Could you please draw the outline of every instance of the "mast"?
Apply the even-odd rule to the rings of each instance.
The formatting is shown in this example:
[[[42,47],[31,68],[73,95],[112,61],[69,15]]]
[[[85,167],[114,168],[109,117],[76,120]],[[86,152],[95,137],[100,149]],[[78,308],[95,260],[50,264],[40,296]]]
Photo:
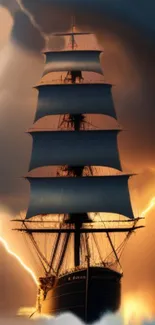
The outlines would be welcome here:
[[[75,19],[76,18],[72,17],[72,33],[71,37],[72,43],[72,50],[75,50],[75,46],[76,44],[74,35],[75,29]]]
[[[75,225],[74,242],[74,266],[77,267],[80,265],[80,239],[81,233],[80,235],[80,230],[84,216],[83,214],[76,214],[72,213],[74,214],[69,214],[68,218],[68,222]],[[82,114],[69,114],[68,122],[71,122],[71,124],[73,128],[73,130],[79,132],[81,127],[82,122],[84,125],[84,115]],[[64,82],[69,81],[69,76],[71,76],[71,84],[75,84],[78,77],[80,84],[83,79],[81,71],[68,71],[68,72]],[[68,166],[68,177],[71,173],[76,177],[82,176],[84,167],[84,165],[79,167],[75,166]],[[75,21],[73,16],[72,19],[72,23],[71,42],[71,46],[73,52],[77,47],[74,34],[75,32]],[[85,212],[85,218],[88,223],[89,220]],[[69,123],[68,123],[67,128],[69,127]]]
[[[85,213],[81,213],[77,214],[77,213],[68,214],[67,223],[76,225],[75,226],[74,241],[74,266],[77,267],[80,265],[80,239],[81,235],[80,230],[83,222],[89,222],[90,220],[88,217],[86,211]],[[68,115],[67,124],[67,130],[71,124],[71,126],[75,132],[80,132],[81,127],[82,125],[84,129],[85,118],[83,114],[70,114]],[[81,70],[73,71],[72,70],[67,72],[67,74],[65,78],[65,82],[70,82],[73,86],[76,82],[78,78],[79,83],[81,83],[83,79]],[[84,168],[85,166],[83,165],[79,167],[77,166],[68,165],[68,176],[73,175],[73,177],[82,177]],[[77,46],[75,39],[75,19],[76,18],[72,17],[72,21],[71,40],[70,40],[72,52],[76,50]]]

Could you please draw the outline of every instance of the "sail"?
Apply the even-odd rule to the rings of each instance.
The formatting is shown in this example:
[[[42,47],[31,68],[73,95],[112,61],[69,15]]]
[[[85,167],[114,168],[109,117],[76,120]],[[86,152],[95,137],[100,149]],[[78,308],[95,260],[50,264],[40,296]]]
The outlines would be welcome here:
[[[128,186],[128,181],[129,175],[119,175],[114,176],[106,176],[84,177],[58,177],[44,178],[28,177],[30,184],[31,190],[30,203],[26,218],[30,218],[37,215],[44,214],[78,213],[91,212],[98,212],[117,213],[125,216],[129,218],[134,218],[130,201]]]
[[[57,85],[41,85],[36,87],[39,92],[38,105],[36,113],[35,120],[36,121],[41,118],[48,115],[71,114],[102,114],[110,116],[116,119],[116,115],[113,102],[111,90],[111,85],[107,84],[68,84],[66,85],[62,84]]]
[[[89,130],[85,131],[52,131],[30,132],[33,138],[33,146],[31,159],[29,171],[38,167],[54,165],[86,166],[107,166],[121,170],[118,152],[117,147],[117,135],[120,130],[104,130],[96,131]]]
[[[86,71],[93,72],[101,74],[103,74],[100,64],[100,57],[101,51],[94,51],[90,50],[90,51],[86,50],[82,51],[76,50],[76,51],[46,52],[45,51],[46,59],[45,65],[44,69],[43,76],[47,75],[48,73],[61,71]]]

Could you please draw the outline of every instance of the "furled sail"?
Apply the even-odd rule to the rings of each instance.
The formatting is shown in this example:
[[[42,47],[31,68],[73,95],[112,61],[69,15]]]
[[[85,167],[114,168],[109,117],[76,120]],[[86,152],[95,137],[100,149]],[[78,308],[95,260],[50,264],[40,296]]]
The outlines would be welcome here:
[[[93,72],[101,74],[103,74],[100,64],[100,54],[103,52],[94,50],[94,51],[90,50],[90,51],[86,50],[82,51],[77,50],[75,51],[71,51],[51,52],[45,52],[46,58],[46,60],[43,75],[44,76],[51,72],[74,71],[86,71]]]
[[[98,131],[89,130],[85,131],[52,131],[30,132],[33,138],[33,147],[29,171],[38,167],[54,165],[86,166],[106,166],[114,168],[121,170],[121,169],[117,147],[117,135],[120,130],[102,130]]]
[[[115,176],[106,176],[84,177],[57,177],[45,178],[27,177],[30,183],[31,189],[30,203],[26,218],[30,218],[37,215],[44,214],[78,213],[91,212],[98,212],[117,213],[125,216],[129,218],[134,218],[132,210],[128,188],[128,181],[129,175],[119,175]]]
[[[38,105],[36,113],[35,121],[43,117],[48,115],[69,114],[102,114],[110,116],[116,118],[116,115],[113,102],[111,90],[111,85],[107,84],[68,84],[66,85],[62,84],[57,85],[41,85],[37,87],[39,92]]]

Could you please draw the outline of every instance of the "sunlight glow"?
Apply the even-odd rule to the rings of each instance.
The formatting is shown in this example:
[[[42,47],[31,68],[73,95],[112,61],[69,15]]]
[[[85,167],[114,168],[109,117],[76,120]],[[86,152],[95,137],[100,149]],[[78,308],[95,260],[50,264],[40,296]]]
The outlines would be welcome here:
[[[143,319],[150,320],[151,320],[152,317],[150,308],[149,307],[147,301],[149,300],[146,301],[141,297],[144,296],[144,293],[142,293],[137,296],[135,295],[136,294],[125,297],[123,306],[122,311],[125,325],[129,325],[135,323],[136,325],[141,323]],[[155,209],[155,197],[153,197],[150,201],[148,205],[144,211],[143,211],[141,216],[144,218],[154,207]]]
[[[151,311],[149,307],[147,302],[142,298],[143,294],[138,294],[140,295],[134,295],[134,298],[133,295],[127,296],[123,305],[122,311],[125,325],[135,324],[137,325],[141,324],[142,320],[146,319],[147,320],[151,320],[152,318]]]

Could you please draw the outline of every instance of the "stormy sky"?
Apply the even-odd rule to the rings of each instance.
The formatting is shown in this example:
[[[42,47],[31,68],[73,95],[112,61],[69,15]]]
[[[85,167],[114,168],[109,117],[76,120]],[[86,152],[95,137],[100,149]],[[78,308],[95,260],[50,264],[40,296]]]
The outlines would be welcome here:
[[[0,146],[1,150],[0,167],[0,191],[1,217],[4,223],[3,210],[7,210],[10,218],[26,208],[28,203],[29,186],[21,176],[25,176],[27,172],[31,149],[31,139],[25,132],[32,125],[36,107],[37,93],[32,87],[40,81],[43,67],[43,58],[39,52],[45,48],[63,48],[65,43],[63,37],[59,40],[49,37],[52,32],[69,30],[71,15],[75,14],[77,27],[82,30],[93,30],[101,48],[104,48],[104,54],[101,60],[106,80],[114,85],[113,90],[113,96],[119,124],[126,130],[119,139],[120,155],[126,170],[134,171],[141,174],[134,177],[131,183],[133,192],[132,196],[136,195],[137,205],[140,210],[144,209],[150,199],[154,196],[155,172],[155,129],[154,125],[155,117],[155,40],[155,0],[38,0],[0,0]],[[123,261],[125,271],[124,286],[125,291],[148,291],[153,298],[154,296],[153,288],[155,283],[154,273],[155,269],[155,261],[153,249],[155,244],[154,237],[154,217],[153,212],[148,215],[145,230],[135,236],[127,248],[126,257]],[[15,280],[20,271],[18,266],[13,276]],[[20,284],[19,292],[22,296],[23,288]],[[12,236],[10,245],[14,245],[14,240]],[[83,44],[80,39],[79,43],[82,49]],[[1,247],[2,255],[6,254]],[[33,296],[36,290],[32,289]]]

